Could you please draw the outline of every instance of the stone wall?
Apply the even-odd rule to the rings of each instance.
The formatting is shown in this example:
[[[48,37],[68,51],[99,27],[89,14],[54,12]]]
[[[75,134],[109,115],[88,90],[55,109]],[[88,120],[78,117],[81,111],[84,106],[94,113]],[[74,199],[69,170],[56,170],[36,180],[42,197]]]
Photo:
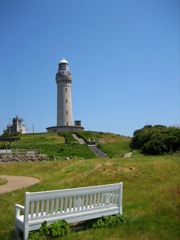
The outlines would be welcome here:
[[[45,155],[31,155],[33,156],[29,155],[0,155],[0,164],[4,163],[13,162],[32,162],[41,161],[45,161],[49,159],[49,157]]]

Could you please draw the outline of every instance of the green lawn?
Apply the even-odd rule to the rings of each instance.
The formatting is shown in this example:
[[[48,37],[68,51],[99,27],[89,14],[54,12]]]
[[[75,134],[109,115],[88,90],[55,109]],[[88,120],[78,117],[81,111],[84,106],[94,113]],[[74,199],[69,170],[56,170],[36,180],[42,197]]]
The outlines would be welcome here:
[[[11,192],[6,194],[0,195],[0,239],[13,239],[14,217],[14,203],[23,204],[25,191],[41,191],[57,189],[80,187],[112,183],[124,182],[123,208],[124,214],[133,220],[129,224],[120,226],[112,229],[107,228],[103,229],[88,229],[84,231],[74,232],[67,236],[61,237],[61,239],[101,239],[105,240],[122,239],[136,240],[153,239],[179,239],[180,235],[179,215],[180,211],[179,207],[180,205],[179,195],[180,179],[179,175],[180,169],[180,155],[170,155],[168,156],[146,157],[138,157],[125,159],[121,158],[101,159],[97,158],[91,159],[73,160],[65,161],[65,160],[41,162],[14,163],[0,164],[0,174],[26,176],[32,176],[40,179],[39,183],[33,186]]]

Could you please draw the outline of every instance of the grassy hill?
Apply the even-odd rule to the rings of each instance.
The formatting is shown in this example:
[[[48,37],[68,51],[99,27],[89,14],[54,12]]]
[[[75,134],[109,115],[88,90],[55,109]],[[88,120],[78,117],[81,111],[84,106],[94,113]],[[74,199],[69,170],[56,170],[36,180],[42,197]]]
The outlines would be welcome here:
[[[41,149],[42,153],[49,156],[53,156],[57,159],[64,159],[65,157],[90,159],[96,157],[95,155],[89,148],[86,144],[82,145],[79,144],[78,141],[73,138],[70,133],[36,133],[32,134],[22,134],[18,136],[21,140],[18,143],[18,149]],[[99,142],[98,147],[103,151],[110,157],[121,157],[130,150],[129,145],[131,138],[122,136],[117,134],[97,132],[87,131],[77,132],[77,135],[82,138],[87,142],[89,140]],[[2,144],[6,149],[8,144],[0,143],[0,148],[2,148]],[[15,142],[12,144],[12,148],[15,149],[17,144]]]

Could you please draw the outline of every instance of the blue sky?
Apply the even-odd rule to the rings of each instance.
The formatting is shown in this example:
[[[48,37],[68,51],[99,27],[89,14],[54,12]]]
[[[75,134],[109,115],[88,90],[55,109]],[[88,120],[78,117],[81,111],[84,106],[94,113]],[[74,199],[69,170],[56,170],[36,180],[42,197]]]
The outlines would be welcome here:
[[[64,58],[68,61],[73,78],[72,86],[73,120],[82,120],[82,125],[87,130],[110,132],[132,137],[134,131],[148,124],[160,124],[168,126],[175,125],[180,126],[180,0],[174,0],[47,0],[0,0],[0,7],[0,91],[0,135],[6,126],[17,115],[24,119],[23,123],[27,125],[29,133],[33,131],[33,124],[35,132],[46,132],[46,127],[56,126],[57,100],[57,91],[55,79],[59,61]]]

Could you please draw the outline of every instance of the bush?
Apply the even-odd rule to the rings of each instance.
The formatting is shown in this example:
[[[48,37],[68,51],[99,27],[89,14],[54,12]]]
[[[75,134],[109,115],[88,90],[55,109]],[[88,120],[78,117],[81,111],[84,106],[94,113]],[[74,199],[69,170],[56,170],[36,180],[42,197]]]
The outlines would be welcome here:
[[[9,149],[10,148],[10,144],[6,142],[2,142],[1,144],[0,142],[0,149]]]
[[[114,216],[104,216],[96,221],[96,222],[93,223],[92,227],[94,228],[98,228],[107,227],[112,228],[125,223],[128,223],[128,221],[127,217],[118,214]]]
[[[161,125],[157,125],[153,126],[149,125],[146,125],[141,129],[134,131],[133,137],[130,146],[134,149],[140,149],[144,154],[153,155],[159,155],[165,153],[170,153],[175,152],[180,150],[180,128],[176,127],[168,127]]]
[[[48,226],[46,221],[44,222],[39,230],[39,231],[34,232],[30,232],[29,234],[29,238],[27,239],[31,240],[48,239],[52,239],[61,236],[65,236],[63,235],[68,234],[72,231],[71,230],[68,224],[65,220],[60,220],[58,221],[53,223],[49,225]]]
[[[7,133],[9,132],[4,132],[2,135],[2,137],[16,137],[21,135],[21,133],[17,132]]]

